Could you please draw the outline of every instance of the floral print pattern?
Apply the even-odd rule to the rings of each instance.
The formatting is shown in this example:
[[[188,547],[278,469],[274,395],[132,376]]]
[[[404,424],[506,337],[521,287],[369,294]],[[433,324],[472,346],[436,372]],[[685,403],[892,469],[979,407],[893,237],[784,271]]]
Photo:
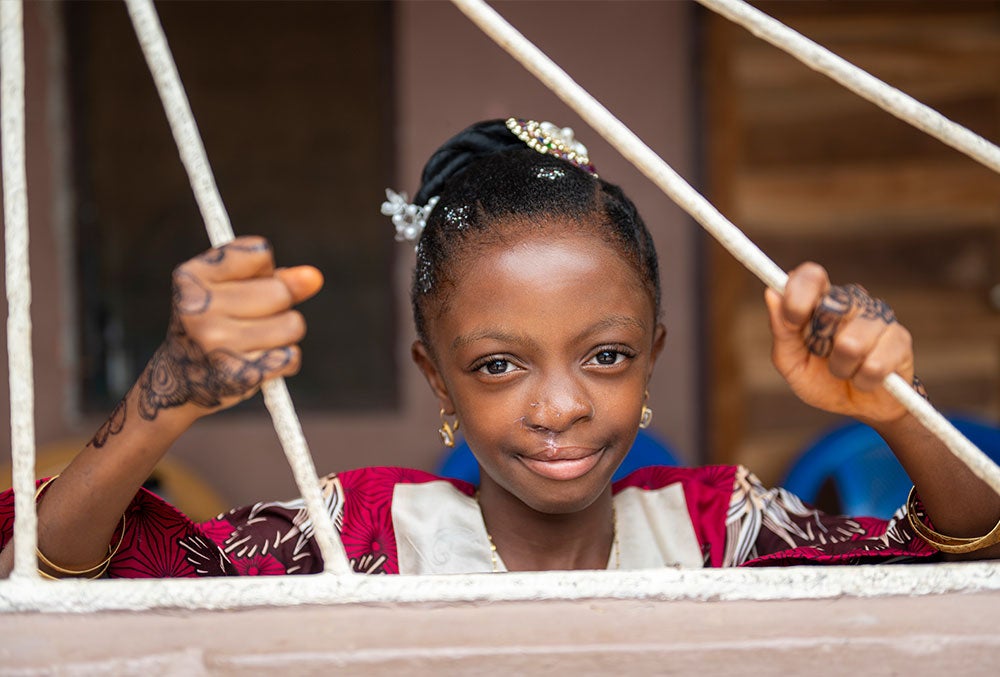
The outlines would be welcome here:
[[[903,507],[890,521],[829,515],[811,508],[783,489],[767,489],[742,466],[712,466],[703,468],[642,468],[614,484],[614,492],[633,487],[652,491],[677,483],[682,486],[691,523],[707,566],[765,566],[801,564],[915,561],[937,554],[911,530]],[[107,575],[124,578],[307,574],[322,571],[322,561],[303,500],[263,502],[232,510],[205,523],[197,524],[147,490],[140,490],[127,511],[124,537]],[[399,572],[392,508],[395,486],[442,480],[426,472],[397,468],[367,468],[326,476],[320,480],[326,508],[338,530],[352,569],[362,574],[394,574]],[[9,490],[0,494],[0,549],[11,539],[13,524],[13,492]],[[456,491],[473,497],[476,487],[458,480],[448,480]]]

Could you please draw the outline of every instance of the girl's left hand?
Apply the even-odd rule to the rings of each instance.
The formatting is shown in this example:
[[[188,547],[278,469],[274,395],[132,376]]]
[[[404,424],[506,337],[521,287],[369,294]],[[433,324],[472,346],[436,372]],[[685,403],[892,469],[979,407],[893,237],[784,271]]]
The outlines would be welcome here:
[[[900,419],[907,411],[880,385],[887,375],[895,371],[908,382],[914,382],[914,362],[911,334],[896,321],[893,311],[885,302],[873,298],[858,285],[832,286],[826,270],[814,263],[804,263],[791,272],[783,297],[768,288],[765,295],[774,342],[772,356],[775,366],[801,400],[810,405],[826,411],[851,416],[869,423],[886,423]]]

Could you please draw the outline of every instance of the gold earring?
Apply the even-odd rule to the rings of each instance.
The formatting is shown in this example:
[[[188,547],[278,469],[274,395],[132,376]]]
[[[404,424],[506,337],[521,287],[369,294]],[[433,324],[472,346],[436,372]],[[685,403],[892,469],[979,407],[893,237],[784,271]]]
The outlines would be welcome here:
[[[445,411],[442,407],[440,414],[442,424],[438,431],[441,437],[443,444],[447,447],[452,449],[455,445],[455,433],[459,428],[460,424],[457,416],[453,426],[445,419]]]
[[[639,427],[641,429],[647,429],[651,423],[653,416],[653,410],[644,403],[641,412]],[[649,394],[647,389],[645,395],[645,399],[648,400]]]

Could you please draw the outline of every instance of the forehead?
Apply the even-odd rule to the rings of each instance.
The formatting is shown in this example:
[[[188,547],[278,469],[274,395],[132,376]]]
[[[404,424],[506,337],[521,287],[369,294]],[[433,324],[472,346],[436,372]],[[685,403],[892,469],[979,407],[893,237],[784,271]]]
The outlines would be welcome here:
[[[453,271],[452,288],[433,323],[434,342],[450,342],[456,337],[472,332],[500,327],[532,333],[562,328],[568,330],[606,321],[610,317],[631,317],[644,327],[653,327],[656,311],[649,293],[634,266],[612,245],[587,228],[546,228],[525,233],[503,242],[494,242],[464,256]]]

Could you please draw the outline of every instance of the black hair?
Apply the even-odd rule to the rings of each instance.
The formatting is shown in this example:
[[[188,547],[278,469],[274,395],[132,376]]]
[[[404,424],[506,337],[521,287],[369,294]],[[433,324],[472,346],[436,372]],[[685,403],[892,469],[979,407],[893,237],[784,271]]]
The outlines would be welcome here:
[[[416,329],[420,339],[426,341],[426,311],[431,300],[442,301],[451,280],[450,272],[471,248],[493,244],[505,237],[493,227],[499,220],[526,228],[538,227],[539,217],[558,217],[581,223],[608,241],[633,265],[650,294],[659,318],[661,297],[657,258],[652,238],[633,203],[621,189],[568,161],[531,149],[507,128],[505,120],[493,120],[474,124],[443,144],[426,163],[415,203],[424,206],[433,196],[438,196],[419,241],[411,295]]]

